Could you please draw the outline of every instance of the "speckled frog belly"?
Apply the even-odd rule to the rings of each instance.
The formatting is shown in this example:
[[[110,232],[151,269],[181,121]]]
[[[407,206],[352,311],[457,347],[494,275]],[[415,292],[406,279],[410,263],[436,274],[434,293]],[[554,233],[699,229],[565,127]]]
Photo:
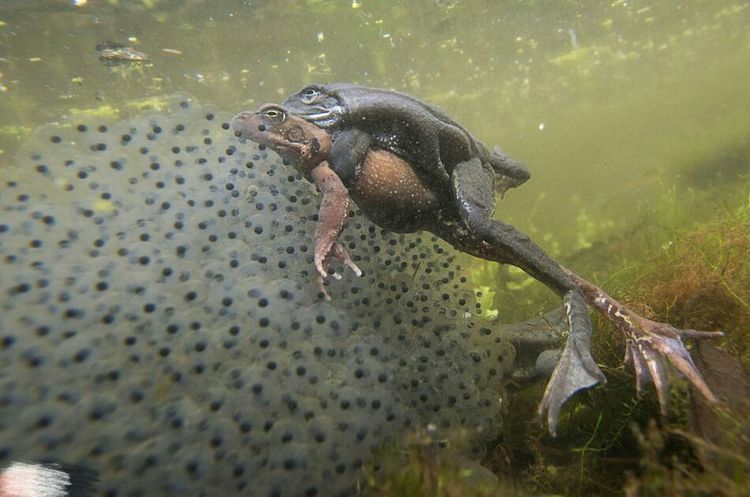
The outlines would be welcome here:
[[[385,150],[372,150],[365,156],[357,180],[350,190],[351,197],[366,217],[382,227],[399,232],[412,232],[423,228],[427,220],[432,219],[440,204],[437,196],[420,176],[401,158]]]

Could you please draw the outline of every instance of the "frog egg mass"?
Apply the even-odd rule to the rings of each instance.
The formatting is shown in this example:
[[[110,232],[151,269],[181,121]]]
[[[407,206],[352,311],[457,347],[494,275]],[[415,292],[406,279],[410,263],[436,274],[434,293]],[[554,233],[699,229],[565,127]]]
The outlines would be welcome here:
[[[178,95],[163,114],[140,115],[119,121],[82,121],[49,126],[36,132],[2,178],[0,205],[0,467],[15,461],[58,460],[87,466],[100,472],[99,496],[176,495],[247,495],[267,497],[351,495],[373,448],[429,424],[442,428],[466,426],[487,439],[499,431],[503,378],[513,362],[514,348],[478,317],[474,296],[454,258],[455,252],[429,234],[403,235],[388,233],[353,212],[340,239],[364,274],[359,278],[332,261],[342,280],[328,279],[332,302],[323,301],[314,280],[312,241],[319,200],[315,190],[274,154],[239,142],[228,129],[231,116]]]

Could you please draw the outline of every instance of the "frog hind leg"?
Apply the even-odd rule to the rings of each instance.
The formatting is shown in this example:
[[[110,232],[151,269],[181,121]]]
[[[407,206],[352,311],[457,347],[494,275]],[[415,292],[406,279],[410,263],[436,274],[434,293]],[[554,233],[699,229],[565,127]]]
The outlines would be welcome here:
[[[565,401],[580,389],[587,388],[606,380],[590,354],[591,322],[583,295],[561,267],[527,236],[509,225],[491,218],[494,212],[494,183],[495,173],[492,168],[476,158],[458,164],[452,174],[452,184],[460,216],[471,233],[483,241],[486,246],[482,251],[487,259],[517,266],[561,296],[565,306],[568,334],[567,342],[560,359],[550,378],[539,408],[540,415],[546,414],[550,431],[554,436],[561,408]]]
[[[328,158],[331,169],[337,174],[347,188],[351,188],[355,182],[358,175],[365,156],[369,150],[372,139],[369,134],[361,130],[354,128],[339,132],[335,135]]]
[[[667,323],[659,323],[640,316],[607,294],[603,290],[572,272],[563,268],[583,293],[584,297],[589,304],[609,320],[613,326],[625,335],[626,343],[626,362],[632,363],[636,374],[636,387],[639,394],[647,383],[654,382],[663,416],[667,414],[669,397],[669,377],[665,359],[673,365],[709,403],[716,404],[718,400],[711,391],[682,342],[682,338],[704,339],[722,336],[722,332],[699,331],[690,329],[684,330],[678,329]]]
[[[626,337],[626,361],[632,363],[635,369],[637,389],[639,393],[645,384],[654,381],[662,412],[666,414],[668,407],[669,378],[665,361],[669,361],[703,396],[710,404],[718,402],[695,365],[683,343],[682,338],[706,339],[721,336],[722,332],[714,332],[678,329],[666,323],[658,323],[638,315],[591,283],[556,263],[527,237],[512,227],[492,219],[491,179],[481,165],[469,162],[458,165],[454,172],[453,185],[462,219],[472,232],[490,246],[483,251],[489,259],[516,265],[563,296],[569,332],[565,348],[549,382],[539,408],[540,416],[546,412],[550,431],[554,435],[561,405],[578,390],[606,380],[591,357],[589,345],[591,326],[586,304],[600,312]]]

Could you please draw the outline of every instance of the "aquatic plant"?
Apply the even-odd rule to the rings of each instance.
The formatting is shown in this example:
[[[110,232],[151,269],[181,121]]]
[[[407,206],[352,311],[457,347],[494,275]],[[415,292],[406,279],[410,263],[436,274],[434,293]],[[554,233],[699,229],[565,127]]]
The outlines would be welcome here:
[[[505,482],[500,481],[491,471],[466,456],[471,452],[471,437],[463,430],[454,430],[437,439],[429,429],[408,433],[396,443],[381,448],[376,455],[375,464],[365,468],[365,479],[359,493],[363,497],[509,497],[523,495],[520,491]]]

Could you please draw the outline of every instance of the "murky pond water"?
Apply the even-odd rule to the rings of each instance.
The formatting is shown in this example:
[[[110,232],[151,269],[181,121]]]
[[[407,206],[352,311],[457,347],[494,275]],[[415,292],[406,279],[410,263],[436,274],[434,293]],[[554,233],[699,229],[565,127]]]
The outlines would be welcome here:
[[[748,8],[745,2],[720,1],[646,2],[615,1],[605,4],[562,2],[551,7],[546,2],[420,1],[414,3],[327,1],[90,1],[76,7],[66,1],[7,1],[0,8],[0,69],[4,91],[0,103],[0,126],[7,162],[22,129],[57,120],[75,110],[102,108],[102,112],[121,112],[128,100],[184,91],[231,112],[269,101],[277,101],[311,81],[348,81],[403,90],[440,106],[489,144],[498,144],[531,168],[533,180],[502,203],[503,217],[525,226],[553,232],[569,243],[579,210],[612,206],[615,214],[631,213],[671,184],[688,162],[709,160],[721,150],[746,143],[750,120],[745,110],[748,105]],[[107,40],[126,43],[152,56],[153,65],[140,68],[108,67],[98,62],[97,44]]]
[[[527,232],[555,256],[566,256],[646,223],[668,223],[652,215],[661,198],[705,197],[726,180],[727,195],[704,209],[735,208],[748,195],[735,187],[747,181],[750,152],[750,3],[728,0],[574,2],[459,0],[396,2],[365,0],[250,1],[230,0],[5,0],[0,5],[0,190],[0,253],[3,257],[0,305],[0,462],[53,457],[98,467],[105,477],[101,495],[245,495],[350,495],[371,450],[405,428],[469,426],[487,440],[503,432],[498,413],[515,352],[505,337],[492,335],[466,271],[467,260],[426,236],[385,234],[363,219],[351,220],[343,238],[360,259],[367,278],[340,284],[330,305],[318,299],[307,261],[317,203],[312,188],[282,169],[274,154],[239,144],[226,128],[232,114],[268,102],[278,102],[310,82],[348,81],[403,91],[439,106],[490,146],[495,144],[530,168],[532,179],[499,202],[496,216]],[[145,61],[105,61],[105,49]]]

